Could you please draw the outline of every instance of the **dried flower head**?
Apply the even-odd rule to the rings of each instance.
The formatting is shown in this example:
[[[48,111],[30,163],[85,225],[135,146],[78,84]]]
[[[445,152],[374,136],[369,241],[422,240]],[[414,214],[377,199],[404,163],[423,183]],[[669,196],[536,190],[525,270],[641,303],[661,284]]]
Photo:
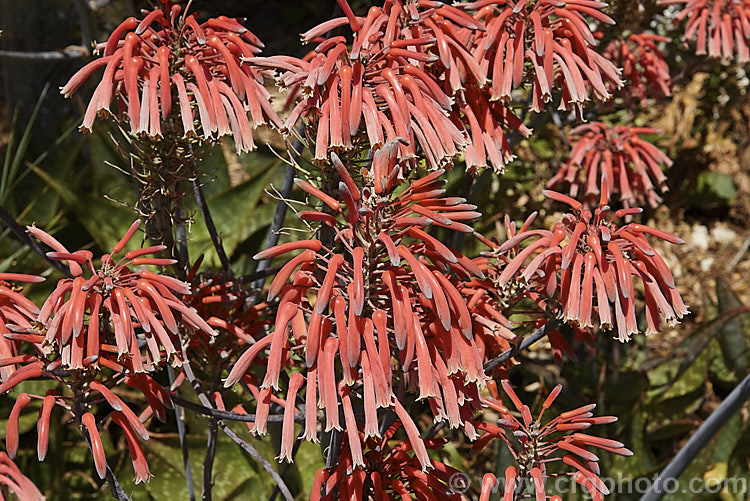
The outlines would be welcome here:
[[[485,432],[471,449],[477,452],[496,439],[502,440],[514,457],[516,465],[506,468],[504,499],[514,499],[513,494],[517,488],[524,489],[529,485],[533,485],[536,499],[545,499],[545,480],[558,475],[571,475],[575,481],[583,486],[594,499],[602,499],[602,495],[609,495],[609,490],[600,477],[599,457],[586,448],[593,447],[615,454],[631,457],[632,453],[619,442],[582,433],[593,425],[614,423],[618,419],[614,416],[594,417],[592,412],[597,404],[590,404],[571,411],[564,412],[545,422],[541,421],[545,413],[552,405],[562,389],[561,385],[556,386],[545,399],[538,416],[534,419],[528,406],[523,404],[508,382],[503,379],[502,387],[521,419],[503,404],[494,381],[489,382],[487,386],[491,393],[490,398],[483,399],[484,404],[501,414],[497,425],[477,423],[477,428]],[[565,473],[553,473],[554,468],[548,468],[550,464],[561,461],[576,471]]]
[[[687,18],[687,22],[683,39],[687,41],[697,38],[696,47],[696,54],[732,59],[736,56],[738,63],[750,61],[750,0],[659,0],[659,5],[679,5],[683,7],[675,19],[679,22]]]
[[[117,27],[105,43],[98,46],[103,55],[79,70],[60,91],[67,98],[99,68],[105,67],[104,74],[89,103],[81,128],[89,132],[97,114],[109,116],[113,98],[117,100],[117,117],[127,119],[132,134],[154,138],[170,135],[193,137],[198,135],[194,117],[205,141],[229,134],[233,136],[238,152],[254,149],[251,124],[247,115],[248,109],[254,125],[264,124],[268,121],[277,126],[282,124],[270,104],[270,96],[263,85],[263,75],[242,64],[241,58],[256,55],[263,46],[262,42],[236,20],[221,16],[200,23],[177,3],[162,0],[162,8],[144,12],[144,19],[128,18]]]
[[[612,41],[603,52],[605,56],[623,70],[623,75],[627,83],[620,91],[627,101],[639,103],[645,107],[648,98],[670,96],[672,83],[668,64],[663,54],[658,47],[658,43],[669,42],[669,38],[648,33],[638,34],[634,33],[625,38]]]
[[[91,251],[82,250],[71,253],[52,236],[33,226],[27,228],[30,233],[55,251],[47,253],[49,258],[68,262],[73,278],[61,279],[42,307],[32,328],[22,324],[12,327],[14,331],[24,335],[37,336],[45,354],[52,348],[59,356],[57,363],[65,369],[77,369],[104,364],[113,369],[124,359],[132,360],[134,372],[151,371],[164,360],[179,364],[179,325],[213,334],[213,329],[192,309],[174,294],[190,294],[190,286],[174,278],[147,271],[144,266],[166,266],[176,263],[173,259],[142,257],[165,250],[162,245],[127,251],[119,260],[115,256],[122,251],[138,229],[141,220],[136,220],[110,253],[102,256],[98,267],[94,266]],[[85,278],[82,266],[88,269],[91,277]],[[145,357],[141,350],[141,341],[146,347]],[[140,267],[142,271],[133,271],[130,267]]]
[[[567,183],[570,197],[583,199],[587,206],[594,206],[598,201],[603,177],[608,176],[611,195],[616,195],[623,203],[625,207],[637,206],[646,203],[655,208],[662,200],[657,192],[667,192],[666,177],[661,169],[673,165],[673,161],[655,146],[639,135],[644,134],[657,134],[660,130],[644,127],[610,126],[602,122],[593,122],[574,128],[571,132],[572,149],[568,161],[547,184],[547,188],[556,189]]]
[[[500,254],[516,249],[517,253],[508,263],[499,278],[499,285],[505,286],[518,276],[526,282],[533,282],[538,293],[556,301],[560,306],[563,319],[585,327],[592,327],[596,313],[602,328],[616,328],[619,340],[626,341],[638,330],[635,311],[635,290],[633,277],[639,277],[643,284],[646,304],[647,334],[658,332],[660,312],[670,324],[676,322],[688,312],[676,287],[673,276],[664,260],[649,244],[646,237],[653,236],[674,244],[683,244],[682,240],[661,230],[636,223],[618,224],[616,219],[640,213],[641,208],[623,209],[612,212],[607,204],[608,196],[608,177],[604,175],[599,206],[593,212],[583,208],[582,203],[560,193],[545,191],[547,197],[570,205],[573,209],[549,230],[529,230],[518,234],[493,251]],[[537,238],[520,251],[519,245],[531,238]]]
[[[489,81],[487,71],[474,56],[474,37],[486,29],[480,19],[458,8],[439,2],[421,0],[414,3],[388,2],[382,7],[371,7],[366,18],[344,17],[325,22],[303,34],[303,41],[318,42],[317,48],[302,59],[285,57],[255,58],[248,60],[251,64],[280,71],[279,84],[292,89],[292,99],[299,98],[286,121],[286,128],[291,131],[300,118],[304,118],[314,138],[316,160],[326,163],[330,151],[341,151],[364,145],[376,149],[384,144],[399,141],[399,159],[415,166],[419,148],[432,169],[451,164],[458,154],[464,153],[468,169],[473,171],[491,164],[498,173],[512,157],[505,130],[515,130],[527,136],[530,132],[503,102],[492,101],[487,90]],[[323,37],[329,30],[347,24],[352,30],[351,46],[345,36]],[[365,132],[359,133],[363,121]]]
[[[212,275],[195,273],[200,263],[196,263],[186,279],[192,284],[192,294],[186,300],[186,304],[191,308],[214,329],[214,334],[209,334],[204,331],[186,330],[182,335],[185,345],[185,354],[195,377],[195,381],[202,386],[206,393],[213,393],[223,374],[232,369],[242,353],[266,336],[266,330],[274,322],[267,303],[253,304],[250,291],[243,289],[241,281],[223,274]],[[185,372],[179,372],[172,388],[173,391],[187,379]]]

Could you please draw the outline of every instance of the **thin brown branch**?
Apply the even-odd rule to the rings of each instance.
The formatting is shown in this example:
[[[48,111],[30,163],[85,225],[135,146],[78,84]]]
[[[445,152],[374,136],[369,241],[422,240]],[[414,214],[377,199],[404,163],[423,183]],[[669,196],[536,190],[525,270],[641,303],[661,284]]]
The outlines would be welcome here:
[[[222,241],[209,210],[200,182],[196,174],[192,180],[193,191],[197,205],[205,223],[212,241],[214,247],[222,264],[223,269],[227,274],[231,274],[231,265],[223,246]]]
[[[36,241],[30,237],[23,227],[19,224],[11,214],[6,211],[4,207],[0,206],[0,220],[26,245],[50,263],[50,265],[65,275],[71,277],[70,271],[61,262],[50,259]]]
[[[221,419],[217,419],[217,423],[224,433],[229,437],[244,450],[250,454],[269,474],[277,484],[286,501],[293,501],[294,499],[284,481],[278,473],[268,461],[251,445],[243,440],[227,425]],[[186,346],[183,342],[182,349],[184,362],[182,367],[185,373],[187,379],[192,385],[197,394],[200,401],[205,408],[213,410],[215,412],[224,412],[214,408],[212,402],[202,390],[196,378],[189,361],[186,350]],[[170,395],[174,398],[174,394]]]
[[[48,61],[72,59],[80,59],[88,57],[90,53],[85,47],[72,45],[60,50],[48,51],[24,51],[0,50],[0,59],[9,59],[31,61]]]
[[[554,318],[552,318],[544,325],[529,335],[525,337],[517,347],[507,350],[498,356],[490,360],[484,364],[484,368],[485,372],[490,371],[497,367],[509,359],[516,356],[527,348],[547,335],[551,331],[555,329],[561,324],[561,320]]]

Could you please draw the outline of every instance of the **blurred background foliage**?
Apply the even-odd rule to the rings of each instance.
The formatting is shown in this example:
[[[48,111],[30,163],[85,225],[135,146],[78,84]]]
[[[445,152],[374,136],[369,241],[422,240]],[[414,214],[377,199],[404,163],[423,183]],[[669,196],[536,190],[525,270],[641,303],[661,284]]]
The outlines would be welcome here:
[[[578,357],[558,364],[548,343],[540,342],[521,357],[510,377],[528,403],[560,382],[566,387],[555,405],[562,411],[596,401],[599,414],[617,415],[621,421],[607,427],[606,436],[624,442],[635,454],[632,458],[603,457],[604,476],[622,480],[617,499],[638,499],[638,493],[627,494],[626,482],[655,475],[750,368],[750,316],[739,308],[750,303],[750,253],[750,111],[748,67],[695,56],[680,42],[681,31],[654,1],[615,0],[611,11],[618,24],[613,33],[650,30],[673,39],[664,47],[674,81],[673,96],[637,110],[622,103],[588,108],[586,116],[611,123],[658,127],[663,132],[656,142],[676,162],[668,173],[670,191],[659,209],[647,209],[642,220],[684,238],[686,246],[661,249],[693,314],[687,320],[655,337],[638,336],[626,346],[613,341],[607,332],[586,341],[568,329],[561,330]],[[23,225],[35,223],[71,247],[106,252],[132,222],[136,191],[122,171],[128,171],[108,136],[118,132],[101,125],[88,137],[76,131],[93,85],[66,101],[55,91],[88,59],[91,40],[102,40],[122,20],[150,3],[130,0],[39,0],[32,9],[26,0],[0,1],[0,158],[4,163],[0,184],[0,204]],[[517,158],[501,178],[488,172],[468,181],[460,164],[448,176],[448,192],[470,199],[484,215],[474,226],[483,235],[503,239],[502,215],[521,221],[536,209],[539,225],[552,225],[555,208],[542,204],[543,185],[567,158],[565,132],[575,123],[574,116],[526,115],[525,122],[535,129],[531,139],[512,138]],[[239,158],[230,143],[220,143],[200,166],[209,206],[238,276],[256,269],[251,256],[262,248],[276,204],[275,189],[284,177],[285,164],[266,146]],[[94,475],[91,458],[64,422],[55,421],[47,462],[39,464],[33,452],[36,434],[33,412],[21,420],[22,444],[18,464],[51,500],[96,498],[107,495]],[[297,34],[338,13],[335,0],[298,1],[216,0],[193,3],[202,15],[247,17],[247,24],[266,44],[265,53],[303,54]],[[146,448],[158,460],[150,462],[153,479],[143,488],[133,489],[131,468],[121,435],[104,437],[119,477],[132,499],[188,498],[176,429],[172,422],[156,426]],[[696,458],[680,480],[742,478],[750,485],[750,422],[747,404]],[[215,499],[267,499],[274,486],[261,468],[222,436],[216,458]],[[47,284],[36,287],[40,297],[59,277],[3,225],[0,229],[0,269],[48,275]],[[499,443],[493,454],[468,455],[470,444],[453,441],[443,453],[450,465],[471,473],[475,490],[484,471],[495,471],[501,477],[507,460]],[[309,491],[315,471],[322,464],[319,446],[303,443],[296,464],[284,472],[291,487],[303,497]],[[196,208],[188,206],[191,260],[204,253],[204,267],[218,269],[219,262]],[[188,413],[189,447],[198,490],[205,439],[205,421]],[[278,430],[271,430],[273,440],[254,440],[237,422],[233,426],[271,461],[277,453]],[[40,52],[55,51],[66,56],[50,59],[8,57],[8,51]],[[690,499],[746,500],[749,493],[726,491]],[[441,238],[463,244],[466,255],[482,250],[473,242],[445,231]],[[269,131],[262,137],[277,153],[285,150],[283,140]],[[13,403],[10,399],[0,400],[0,431]],[[289,211],[284,231],[306,231]],[[366,12],[371,1],[351,1],[356,12]],[[25,382],[22,392],[44,383]],[[579,499],[583,495],[561,494],[564,499]],[[679,493],[670,499],[688,499]]]

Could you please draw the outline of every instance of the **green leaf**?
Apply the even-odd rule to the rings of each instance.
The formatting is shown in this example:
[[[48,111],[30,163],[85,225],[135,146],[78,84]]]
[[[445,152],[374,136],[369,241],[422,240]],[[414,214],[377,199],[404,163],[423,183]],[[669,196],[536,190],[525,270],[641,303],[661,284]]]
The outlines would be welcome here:
[[[56,178],[51,174],[37,166],[31,165],[31,169],[61,197],[66,204],[74,205],[78,200],[78,195],[64,182]]]
[[[702,390],[706,380],[709,357],[709,350],[704,350],[693,362],[680,373],[678,373],[678,377],[672,382],[662,396],[662,402],[671,398],[692,394],[698,390]]]
[[[119,241],[136,218],[132,210],[114,202],[95,196],[86,196],[80,203],[75,205],[76,214],[79,220],[100,248],[107,252]],[[134,246],[136,242],[144,234],[138,233],[128,245]]]
[[[750,354],[750,345],[743,327],[744,321],[750,320],[750,314],[743,314],[728,320],[721,328],[717,338],[720,345],[724,361],[729,368],[741,374],[747,371]],[[722,277],[718,277],[716,281],[716,288],[719,312],[723,313],[742,306],[735,293]]]
[[[263,499],[269,496],[273,486],[261,466],[250,459],[229,439],[220,432],[218,438],[213,470],[213,499],[220,500],[239,499]],[[136,487],[136,491],[144,491],[154,500],[171,499],[187,499],[188,491],[183,466],[183,459],[178,437],[173,435],[168,437],[153,438],[142,443],[147,451],[150,470],[153,475],[148,483]],[[202,490],[203,466],[206,438],[197,436],[188,436],[187,441],[191,465],[191,470],[196,492],[199,496]],[[132,472],[127,465],[122,473],[123,485],[127,479],[132,486]]]
[[[691,204],[696,207],[706,209],[732,206],[737,195],[737,189],[731,176],[710,171],[705,171],[698,174],[697,184],[694,195],[691,199]]]
[[[240,243],[246,239],[259,228],[268,224],[275,209],[275,203],[260,204],[264,194],[264,189],[272,182],[277,180],[279,174],[283,175],[283,169],[279,169],[280,162],[274,161],[258,171],[258,175],[234,187],[225,190],[207,199],[210,212],[222,241],[227,255],[231,256]],[[196,222],[189,233],[190,255],[196,257],[201,254],[205,255],[205,264],[218,267],[220,262],[200,213],[194,209],[193,217]]]
[[[34,124],[36,120],[42,104],[50,87],[48,82],[43,89],[40,95],[15,152],[14,151],[12,162],[10,158],[13,140],[13,136],[11,135],[6,153],[2,174],[0,177],[0,204],[5,205],[9,194],[8,186],[14,182],[21,164],[25,157],[31,137]],[[15,124],[15,117],[18,115],[14,115],[14,126]]]

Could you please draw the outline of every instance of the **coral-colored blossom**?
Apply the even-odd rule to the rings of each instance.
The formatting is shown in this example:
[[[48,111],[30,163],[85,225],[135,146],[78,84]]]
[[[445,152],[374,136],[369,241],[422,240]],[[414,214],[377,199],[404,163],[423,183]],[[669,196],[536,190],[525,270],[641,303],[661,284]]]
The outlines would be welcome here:
[[[696,37],[696,54],[731,59],[735,57],[739,63],[747,62],[750,58],[750,0],[659,0],[659,5],[679,5],[684,7],[676,17],[677,22],[687,19],[683,40],[689,41]]]
[[[445,443],[446,439],[432,439],[424,441],[424,449],[418,452],[412,448],[413,442],[406,440],[397,443],[393,436],[403,427],[401,422],[397,421],[380,437],[364,437],[364,451],[359,453],[359,459],[355,459],[351,449],[348,436],[344,438],[338,464],[333,470],[319,469],[311,496],[311,500],[354,499],[372,499],[376,501],[385,501],[391,499],[410,499],[413,493],[419,499],[446,499],[465,501],[466,497],[452,489],[451,478],[462,473],[458,470],[438,460],[427,458],[431,469],[428,474],[423,469],[419,454],[426,454],[427,450],[440,450]],[[362,432],[355,429],[354,434],[362,437]]]
[[[352,427],[338,417],[342,405],[346,418],[350,388],[361,392],[366,436],[377,434],[377,407],[398,409],[402,405],[394,394],[400,382],[430,404],[435,419],[474,434],[469,422],[477,401],[477,386],[484,378],[482,354],[474,338],[472,316],[459,290],[460,280],[483,274],[477,264],[444,244],[426,231],[429,224],[464,231],[471,231],[464,222],[476,217],[475,207],[462,199],[445,197],[440,169],[412,182],[399,182],[404,165],[397,160],[397,144],[388,144],[376,152],[370,168],[362,170],[362,178],[356,181],[334,153],[333,163],[335,174],[340,179],[335,199],[305,181],[298,180],[298,185],[311,196],[321,201],[325,209],[298,212],[301,219],[318,224],[322,232],[331,231],[330,248],[317,239],[297,241],[263,251],[256,258],[261,259],[285,255],[296,249],[302,252],[288,259],[269,285],[268,300],[280,298],[273,332],[250,347],[233,368],[225,384],[229,387],[244,377],[258,357],[267,352],[261,389],[278,388],[282,371],[300,368],[306,373],[306,438],[315,440],[316,405],[325,410],[325,430]],[[402,419],[407,428],[414,425],[407,413]]]
[[[511,98],[511,92],[526,83],[528,66],[532,67],[533,95],[532,110],[542,111],[546,102],[550,101],[555,90],[562,90],[561,109],[575,109],[581,116],[583,103],[589,100],[589,90],[597,100],[605,101],[611,98],[607,85],[619,88],[622,84],[619,70],[615,64],[596,50],[597,40],[589,27],[591,19],[611,26],[616,23],[602,11],[603,2],[568,2],[509,0],[496,2],[479,1],[462,5],[464,9],[480,8],[477,17],[483,17],[486,29],[475,38],[473,53],[478,64],[486,71],[492,82],[491,99],[507,100]]]
[[[25,501],[44,501],[45,497],[43,495],[30,479],[24,475],[18,467],[5,452],[0,452],[0,486],[14,495],[20,500]]]
[[[657,43],[669,42],[669,38],[649,33],[632,33],[627,38],[614,40],[606,48],[603,55],[623,69],[623,77],[628,83],[620,89],[620,94],[625,96],[626,100],[638,102],[642,105],[646,105],[647,98],[656,97],[670,96],[672,84],[668,64]]]
[[[560,193],[545,191],[547,197],[570,205],[573,209],[549,230],[529,230],[521,232],[494,250],[496,254],[515,252],[504,268],[498,281],[500,286],[506,286],[513,280],[520,280],[524,283],[533,282],[538,293],[558,303],[564,320],[573,322],[585,328],[597,323],[603,328],[615,328],[620,341],[627,341],[638,329],[635,310],[636,296],[633,276],[638,277],[643,284],[645,294],[647,333],[658,332],[660,313],[670,323],[676,322],[688,312],[676,287],[674,279],[665,261],[648,242],[647,236],[653,236],[674,244],[683,244],[682,240],[658,229],[635,223],[620,225],[615,220],[640,213],[640,208],[612,211],[607,204],[608,199],[607,178],[605,174],[599,206],[593,213],[580,202]],[[535,240],[521,249],[519,245],[531,239]]]
[[[118,362],[125,358],[131,359],[136,372],[150,371],[165,358],[179,366],[179,355],[178,321],[191,328],[213,334],[213,328],[174,294],[190,294],[188,285],[174,278],[145,270],[145,265],[164,266],[176,263],[173,259],[143,257],[165,250],[165,245],[132,250],[117,258],[139,227],[140,221],[136,221],[121,240],[114,247],[112,253],[103,255],[99,267],[94,266],[91,251],[82,250],[71,253],[51,236],[36,227],[29,227],[29,232],[55,250],[46,254],[50,259],[66,261],[72,266],[73,278],[62,279],[43,305],[36,319],[36,327],[20,325],[13,328],[15,332],[34,334],[38,331],[43,334],[42,350],[46,352],[51,346],[59,353],[61,366],[66,369],[81,369],[91,364],[97,366],[116,352]],[[91,273],[89,278],[84,278],[82,265]],[[140,346],[141,340],[145,341],[145,357]],[[130,267],[140,267],[141,271],[133,271]]]
[[[0,360],[2,364],[0,368],[0,381],[5,382],[17,368],[19,363],[28,362],[29,355],[21,355],[19,351],[19,343],[5,337],[10,331],[5,325],[14,324],[30,330],[39,313],[39,308],[26,298],[19,289],[10,282],[38,283],[44,280],[44,278],[35,276],[11,273],[0,273]]]
[[[561,385],[556,386],[545,399],[536,418],[532,416],[530,408],[521,401],[507,381],[502,380],[502,388],[516,410],[512,413],[503,403],[493,380],[487,384],[492,396],[483,399],[483,403],[501,415],[497,425],[480,422],[476,424],[478,429],[485,432],[472,448],[473,452],[480,450],[496,439],[502,440],[515,459],[516,465],[507,467],[505,474],[504,500],[512,500],[516,488],[532,485],[537,499],[545,499],[545,480],[556,475],[547,466],[561,461],[575,471],[566,473],[585,488],[594,499],[602,499],[602,495],[609,495],[609,490],[600,476],[599,457],[587,449],[593,446],[604,451],[629,457],[633,454],[619,442],[582,433],[593,425],[615,423],[618,417],[610,416],[594,417],[592,412],[597,404],[592,404],[559,414],[545,422],[542,418],[552,405],[562,389]]]
[[[475,37],[487,29],[480,19],[486,9],[473,16],[461,9],[439,2],[421,0],[415,3],[388,2],[382,7],[371,7],[366,18],[349,19],[345,17],[325,22],[303,34],[303,41],[319,43],[315,49],[302,59],[281,56],[249,59],[251,65],[278,70],[280,86],[291,88],[294,106],[286,122],[286,128],[291,131],[302,117],[306,120],[314,137],[316,161],[326,162],[329,152],[361,148],[364,138],[374,150],[386,143],[398,142],[398,157],[415,165],[418,156],[424,156],[431,168],[436,169],[452,163],[459,153],[463,153],[469,170],[474,171],[491,165],[500,173],[512,156],[506,135],[506,130],[515,130],[527,136],[531,133],[503,102],[490,99],[488,67],[479,60]],[[352,30],[351,45],[345,36],[324,37],[330,29],[348,24]],[[363,122],[366,134],[359,133]]]
[[[109,115],[112,100],[117,99],[118,115],[127,119],[131,133],[152,137],[161,137],[171,128],[181,128],[183,137],[197,136],[194,114],[204,140],[228,134],[233,135],[238,153],[255,149],[248,110],[255,126],[269,122],[277,127],[282,125],[270,103],[270,95],[263,85],[263,75],[242,63],[242,57],[250,57],[260,52],[264,44],[237,20],[221,16],[199,23],[178,4],[166,0],[161,8],[146,12],[142,20],[131,17],[122,22],[109,37],[106,43],[99,46],[102,56],[80,69],[60,91],[67,97],[75,92],[97,69],[104,67],[104,73],[90,101],[81,128],[89,132],[97,114]],[[174,123],[167,123],[171,116]]]
[[[661,168],[672,166],[672,160],[654,145],[639,135],[644,134],[657,134],[660,130],[646,127],[610,126],[602,122],[592,122],[575,127],[571,132],[572,149],[568,161],[547,184],[547,188],[556,189],[562,185],[567,185],[570,196],[574,198],[582,198],[588,206],[594,206],[599,200],[601,179],[606,175],[609,180],[611,195],[616,195],[628,208],[646,203],[655,208],[662,200],[657,192],[667,192],[666,177]]]

